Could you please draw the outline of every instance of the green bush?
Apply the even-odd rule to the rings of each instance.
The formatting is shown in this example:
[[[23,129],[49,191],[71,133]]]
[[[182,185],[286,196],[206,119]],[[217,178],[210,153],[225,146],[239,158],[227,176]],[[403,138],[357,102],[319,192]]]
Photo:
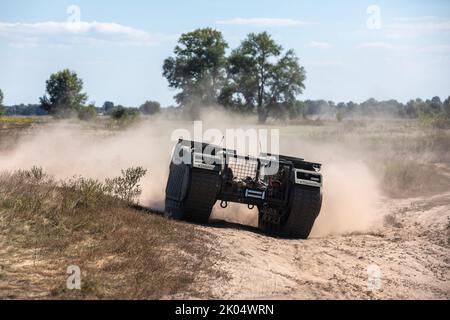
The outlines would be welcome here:
[[[83,107],[79,110],[78,115],[79,120],[88,121],[92,120],[97,117],[97,110],[95,106],[96,105],[88,105],[90,106]]]
[[[13,209],[20,212],[34,210],[43,206],[47,206],[46,199],[52,198],[55,194],[59,194],[59,199],[57,207],[49,208],[49,211],[60,212],[71,212],[79,208],[87,208],[94,209],[100,206],[105,206],[112,205],[118,201],[126,205],[136,203],[142,191],[139,181],[146,175],[147,170],[141,167],[132,167],[122,171],[122,175],[111,179],[107,179],[103,182],[95,179],[77,177],[57,183],[39,167],[33,167],[29,170],[19,170],[7,176],[0,176],[3,180],[11,182],[7,186],[0,186],[0,206],[4,200],[3,206]]]
[[[116,107],[111,111],[111,117],[112,119],[122,123],[132,121],[138,118],[139,116],[139,110],[135,108],[126,108],[120,105]]]
[[[420,113],[419,116],[420,123],[425,126],[440,129],[450,128],[450,118],[446,117],[444,113],[434,114],[435,115],[424,113]]]
[[[120,199],[129,203],[136,201],[137,197],[141,194],[142,190],[139,184],[139,180],[146,175],[147,171],[141,167],[133,167],[122,171],[122,176],[111,179],[106,179],[105,182],[106,192]]]
[[[344,112],[342,111],[338,111],[336,114],[336,119],[338,122],[342,122],[342,121],[344,118]]]

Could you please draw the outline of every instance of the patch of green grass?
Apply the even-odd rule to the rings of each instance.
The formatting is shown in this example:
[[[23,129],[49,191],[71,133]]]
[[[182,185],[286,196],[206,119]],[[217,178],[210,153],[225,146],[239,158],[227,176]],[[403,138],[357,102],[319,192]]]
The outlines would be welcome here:
[[[38,123],[40,122],[39,119],[38,119],[34,117],[12,117],[0,116],[0,124],[27,124]]]

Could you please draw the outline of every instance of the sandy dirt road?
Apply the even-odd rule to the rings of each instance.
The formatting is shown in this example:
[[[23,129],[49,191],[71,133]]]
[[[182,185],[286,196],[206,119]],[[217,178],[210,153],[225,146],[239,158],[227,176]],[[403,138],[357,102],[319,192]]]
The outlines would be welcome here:
[[[387,199],[379,206],[383,217],[383,226],[370,232],[345,234],[305,240],[293,240],[274,238],[260,233],[256,228],[222,221],[213,221],[207,226],[197,226],[204,232],[213,234],[210,246],[214,246],[221,256],[216,262],[215,268],[226,277],[210,278],[199,277],[198,288],[200,293],[204,287],[204,295],[195,297],[179,295],[170,298],[264,299],[450,299],[450,192],[431,197],[396,200]],[[0,234],[0,299],[21,298],[34,299],[48,296],[49,280],[61,271],[54,268],[48,260],[36,259],[35,250],[18,251],[7,245]]]
[[[432,197],[396,200],[385,199],[379,207],[384,221],[382,227],[367,233],[330,236],[323,238],[313,238],[305,241],[280,239],[264,236],[254,228],[213,221],[213,232],[218,238],[215,244],[225,258],[217,264],[217,268],[229,274],[229,279],[206,286],[213,286],[213,296],[218,298],[251,299],[450,299],[450,192]]]

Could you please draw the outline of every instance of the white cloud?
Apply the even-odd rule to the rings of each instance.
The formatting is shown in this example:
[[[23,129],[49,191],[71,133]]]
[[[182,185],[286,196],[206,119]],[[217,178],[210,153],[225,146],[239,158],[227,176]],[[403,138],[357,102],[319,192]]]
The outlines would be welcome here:
[[[446,20],[431,16],[427,16],[425,17],[403,18],[398,18],[394,19],[395,23],[386,26],[386,36],[393,39],[404,38],[411,38],[419,36],[431,34],[432,33],[450,31],[450,20]]]
[[[411,52],[412,51],[416,51],[418,50],[414,47],[405,45],[400,45],[394,44],[387,42],[368,42],[357,45],[356,48],[361,49],[374,49],[389,50],[402,51],[407,50]]]
[[[41,44],[62,46],[78,44],[99,45],[144,46],[153,45],[163,41],[165,37],[161,35],[153,35],[141,30],[115,23],[87,22],[58,22],[46,21],[48,22],[28,23],[4,23],[0,22],[0,38],[5,38],[12,46],[35,46]]]
[[[311,41],[304,47],[311,48],[325,49],[329,49],[334,48],[332,47],[334,46],[329,43],[325,42]]]
[[[446,54],[450,53],[450,44],[435,45],[419,46],[395,45],[391,43],[385,42],[369,42],[367,43],[363,43],[357,46],[357,48],[362,49],[378,49],[395,51],[412,53],[425,54]]]
[[[344,66],[344,62],[341,60],[333,59],[329,59],[331,60],[321,60],[310,62],[307,64],[310,66],[329,67],[339,67]]]
[[[414,17],[396,17],[392,19],[395,22],[422,22],[426,21],[426,22],[430,21],[434,21],[439,20],[439,18],[435,16],[418,16]]]
[[[233,18],[235,19],[224,20],[220,20],[216,21],[217,24],[222,25],[243,25],[247,26],[266,27],[283,27],[296,26],[305,25],[306,23],[302,21],[298,20],[291,19],[275,18]]]
[[[357,46],[357,48],[365,49],[367,48],[386,49],[394,49],[395,47],[395,46],[389,43],[383,42],[370,42],[366,43],[363,43]]]
[[[434,53],[443,54],[450,53],[450,45],[433,45],[429,46],[420,47],[419,52],[426,53]]]

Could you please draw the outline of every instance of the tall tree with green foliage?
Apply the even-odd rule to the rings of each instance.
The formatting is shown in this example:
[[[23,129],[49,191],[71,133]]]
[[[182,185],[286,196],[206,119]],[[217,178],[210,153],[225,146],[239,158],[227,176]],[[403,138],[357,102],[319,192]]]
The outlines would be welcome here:
[[[233,105],[237,104],[257,111],[259,123],[264,123],[272,110],[275,108],[279,108],[284,105],[294,104],[296,100],[296,96],[301,93],[304,88],[305,74],[305,70],[300,64],[293,50],[289,50],[282,54],[283,48],[275,42],[267,32],[263,32],[258,34],[250,33],[237,49],[233,50],[228,60],[228,78],[229,82],[222,92],[220,101],[226,105]]]
[[[51,75],[49,80],[46,81],[46,95],[40,98],[42,108],[52,115],[59,118],[66,118],[78,113],[86,101],[88,96],[84,93],[82,93],[83,87],[83,83],[82,79],[78,78],[77,74],[67,69],[66,69]]]
[[[4,115],[5,113],[5,109],[3,105],[3,101],[4,97],[2,90],[0,88],[0,116]]]
[[[160,112],[160,110],[161,106],[159,102],[155,101],[146,101],[145,103],[140,106],[140,108],[139,108],[142,113],[148,115],[153,115]]]
[[[450,96],[444,101],[443,106],[443,111],[447,119],[450,121]]]
[[[108,114],[113,110],[115,106],[113,102],[109,101],[105,101],[102,107],[103,111],[107,114]]]
[[[167,58],[164,62],[163,69],[163,76],[167,78],[170,87],[181,90],[175,97],[176,101],[182,105],[188,105],[193,103],[197,103],[205,105],[217,103],[218,96],[225,80],[225,69],[226,63],[225,50],[228,46],[223,37],[221,32],[210,28],[198,29],[188,33],[182,34],[174,51],[175,56]]]

